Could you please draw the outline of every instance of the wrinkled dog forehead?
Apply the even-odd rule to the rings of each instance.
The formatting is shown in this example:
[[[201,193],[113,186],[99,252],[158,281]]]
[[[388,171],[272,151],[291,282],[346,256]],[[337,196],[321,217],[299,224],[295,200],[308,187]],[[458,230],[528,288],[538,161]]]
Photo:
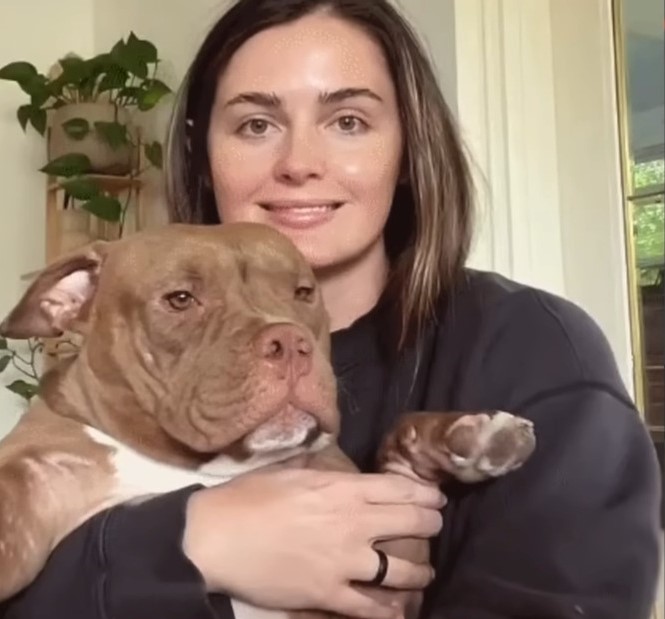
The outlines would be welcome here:
[[[145,286],[151,283],[165,283],[172,278],[204,277],[209,274],[237,270],[237,261],[232,249],[221,239],[216,242],[187,235],[179,235],[172,238],[155,237],[129,238],[127,243],[118,244],[109,255],[103,269],[112,278],[121,278],[128,283]]]
[[[115,254],[130,262],[147,262],[152,265],[160,259],[176,265],[181,261],[206,260],[223,266],[239,260],[256,266],[289,269],[309,268],[303,256],[289,239],[277,231],[261,224],[235,223],[231,224],[210,225],[172,224],[158,230],[136,234],[122,241],[116,248]]]
[[[156,231],[134,235],[116,244],[107,257],[104,269],[108,278],[114,280],[118,279],[144,287],[150,282],[158,286],[165,285],[172,279],[198,279],[227,280],[239,277],[244,280],[250,275],[264,273],[268,276],[278,277],[282,275],[300,278],[313,279],[313,273],[303,257],[293,244],[281,234],[265,226],[248,224],[231,224],[204,226],[173,224]]]

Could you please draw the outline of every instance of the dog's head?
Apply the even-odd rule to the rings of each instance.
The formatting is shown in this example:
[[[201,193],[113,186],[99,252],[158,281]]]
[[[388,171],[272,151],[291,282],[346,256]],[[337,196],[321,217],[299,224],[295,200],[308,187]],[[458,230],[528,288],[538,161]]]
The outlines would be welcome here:
[[[109,399],[104,413],[134,425],[143,434],[160,431],[197,453],[214,454],[234,446],[254,453],[296,446],[311,439],[319,432],[338,433],[335,384],[329,361],[328,321],[314,274],[293,244],[273,229],[257,224],[233,224],[202,226],[174,224],[156,230],[142,232],[114,242],[96,242],[62,258],[42,271],[0,326],[0,333],[9,338],[52,337],[69,330],[83,334],[82,348],[64,376],[69,376],[68,389],[79,392],[81,381],[94,386],[95,393],[86,393],[86,398]],[[62,379],[45,387],[59,391],[59,398],[68,399]],[[109,418],[104,425],[115,426]]]

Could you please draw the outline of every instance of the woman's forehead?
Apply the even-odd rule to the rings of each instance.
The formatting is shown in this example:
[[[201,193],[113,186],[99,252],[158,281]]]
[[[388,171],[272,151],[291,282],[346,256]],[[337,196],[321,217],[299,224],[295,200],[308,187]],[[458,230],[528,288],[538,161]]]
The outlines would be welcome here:
[[[218,91],[231,98],[241,92],[253,92],[260,91],[281,94],[292,92],[328,93],[346,88],[362,88],[385,92],[394,86],[380,45],[358,25],[326,13],[315,13],[285,24],[269,28],[253,36],[236,51],[219,80]]]

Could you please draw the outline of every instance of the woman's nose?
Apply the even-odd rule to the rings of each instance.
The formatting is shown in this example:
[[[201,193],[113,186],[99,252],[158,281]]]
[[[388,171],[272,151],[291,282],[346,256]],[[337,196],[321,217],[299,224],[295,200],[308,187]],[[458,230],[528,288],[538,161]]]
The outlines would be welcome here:
[[[275,167],[275,174],[279,180],[292,184],[301,184],[311,179],[321,178],[325,170],[325,153],[319,142],[316,130],[298,130],[290,133],[284,143]]]

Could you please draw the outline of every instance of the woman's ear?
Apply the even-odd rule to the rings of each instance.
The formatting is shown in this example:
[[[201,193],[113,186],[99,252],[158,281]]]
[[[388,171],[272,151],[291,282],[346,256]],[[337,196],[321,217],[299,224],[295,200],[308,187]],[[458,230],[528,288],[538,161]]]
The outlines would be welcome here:
[[[33,337],[56,337],[67,331],[83,331],[88,317],[90,304],[94,297],[99,274],[110,243],[106,241],[95,241],[57,260],[39,273],[17,304],[0,324],[0,336],[15,339],[27,339]]]

